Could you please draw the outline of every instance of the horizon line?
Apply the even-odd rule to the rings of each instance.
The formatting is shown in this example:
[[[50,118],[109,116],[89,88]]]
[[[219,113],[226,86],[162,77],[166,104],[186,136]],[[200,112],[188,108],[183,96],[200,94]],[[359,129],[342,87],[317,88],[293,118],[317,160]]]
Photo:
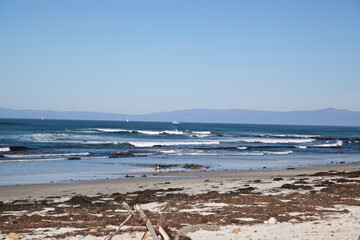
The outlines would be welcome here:
[[[246,111],[263,112],[284,112],[282,113],[291,112],[307,112],[311,111],[332,110],[349,111],[352,112],[360,112],[360,111],[353,110],[342,108],[328,107],[316,109],[308,110],[259,110],[240,108],[231,108],[227,109],[213,108],[192,108],[184,109],[172,110],[156,111],[148,113],[139,113],[131,114],[127,113],[105,112],[98,111],[92,110],[65,110],[35,109],[17,109],[5,107],[0,107],[0,109],[4,109],[18,111],[42,111],[63,112],[61,113],[70,112],[78,112],[99,113],[108,114],[129,115],[146,115],[159,113],[174,112],[182,111],[197,110],[210,110],[221,111],[242,110]]]

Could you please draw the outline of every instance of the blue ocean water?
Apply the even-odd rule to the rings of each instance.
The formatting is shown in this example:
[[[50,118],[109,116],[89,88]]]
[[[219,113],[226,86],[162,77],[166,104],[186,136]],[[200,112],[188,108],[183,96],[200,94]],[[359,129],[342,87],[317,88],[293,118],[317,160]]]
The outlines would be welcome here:
[[[208,166],[208,171],[217,170],[252,169],[282,169],[290,167],[360,162],[360,127],[295,126],[273,125],[225,124],[144,122],[103,121],[41,120],[11,119],[0,119],[0,185],[24,184],[58,182],[66,182],[123,177],[127,174],[135,175],[144,172],[156,172],[155,164],[170,164],[177,165],[163,171],[184,171],[183,165],[187,163],[194,163]]]

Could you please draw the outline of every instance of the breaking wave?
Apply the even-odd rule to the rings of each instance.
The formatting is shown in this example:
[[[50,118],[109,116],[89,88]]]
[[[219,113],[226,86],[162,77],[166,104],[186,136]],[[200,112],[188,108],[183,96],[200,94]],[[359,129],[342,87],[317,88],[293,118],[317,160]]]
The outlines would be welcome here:
[[[255,151],[237,152],[227,153],[223,152],[219,152],[213,151],[215,152],[199,151],[188,151],[190,152],[182,151],[162,151],[162,153],[171,155],[186,156],[255,156],[274,155],[287,155],[293,153],[292,151]]]
[[[147,147],[166,146],[172,146],[189,145],[215,145],[220,144],[219,141],[198,141],[194,142],[186,141],[170,142],[167,142],[163,141],[165,142],[129,142],[129,144],[134,146],[137,147]]]
[[[330,143],[328,142],[324,144],[321,144],[313,145],[313,147],[322,147],[327,148],[325,147],[332,148],[341,147],[343,145],[343,141],[339,140],[334,143]]]
[[[35,154],[7,154],[3,155],[4,157],[13,158],[36,158],[53,157],[71,156],[86,156],[91,154],[88,152],[81,152],[79,153],[53,153]]]
[[[239,139],[238,141],[250,143],[266,143],[271,144],[284,143],[309,143],[315,141],[315,139],[301,139],[283,138],[285,139],[279,138],[241,138],[243,139]]]
[[[11,151],[10,148],[11,147],[0,147],[0,152],[7,152]]]

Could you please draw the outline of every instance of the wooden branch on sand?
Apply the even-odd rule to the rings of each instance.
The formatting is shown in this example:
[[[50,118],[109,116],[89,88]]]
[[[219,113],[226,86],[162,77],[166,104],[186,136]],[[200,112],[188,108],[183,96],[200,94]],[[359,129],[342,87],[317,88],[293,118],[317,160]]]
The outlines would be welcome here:
[[[141,221],[145,224],[148,229],[154,240],[160,240],[157,235],[154,228],[151,223],[149,219],[143,211],[141,207],[137,204],[136,204],[134,208],[139,214]]]
[[[130,218],[134,215],[130,214],[129,215],[121,224],[120,224],[118,228],[115,232],[108,235],[105,239],[106,240],[110,240],[118,233],[120,229],[126,222],[130,220]]]
[[[129,215],[119,226],[117,230],[113,233],[108,235],[104,240],[110,240],[118,233],[120,229],[131,217],[135,217],[137,220],[139,222],[147,227],[147,229],[142,238],[142,240],[146,239],[147,234],[149,231],[151,235],[153,239],[154,240],[161,240],[163,237],[163,240],[170,240],[170,237],[162,227],[158,225],[157,228],[158,231],[161,235],[158,236],[150,220],[146,215],[140,206],[140,205],[136,204],[134,207],[137,213],[135,213],[127,203],[123,202],[122,204],[126,209],[129,213]]]

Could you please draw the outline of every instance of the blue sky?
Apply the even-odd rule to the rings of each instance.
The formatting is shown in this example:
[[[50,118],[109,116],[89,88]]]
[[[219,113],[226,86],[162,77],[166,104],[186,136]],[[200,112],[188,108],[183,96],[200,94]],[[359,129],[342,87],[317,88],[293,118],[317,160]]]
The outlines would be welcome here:
[[[0,107],[23,109],[98,111],[130,114],[194,108],[271,110],[308,110],[332,107],[360,111],[360,1],[356,0],[262,0],[191,0],[138,1],[84,0],[0,0]]]

